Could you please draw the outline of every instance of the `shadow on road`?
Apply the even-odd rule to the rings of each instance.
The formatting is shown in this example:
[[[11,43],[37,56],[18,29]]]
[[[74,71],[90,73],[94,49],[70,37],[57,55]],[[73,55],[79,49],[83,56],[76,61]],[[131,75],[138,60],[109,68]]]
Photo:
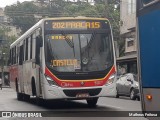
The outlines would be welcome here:
[[[69,110],[74,111],[72,110],[76,111],[74,110],[83,111],[117,111],[117,109],[109,106],[108,107],[106,106],[102,106],[98,105],[95,107],[89,107],[86,101],[84,100],[79,101],[81,100],[76,101],[78,100],[39,100],[41,101],[37,102],[36,98],[31,98],[28,100],[24,100],[24,102],[26,102],[35,106],[38,106],[44,108],[42,109],[51,110]]]
[[[96,107],[92,108],[88,107],[88,104],[84,102],[84,103],[80,101],[73,101],[57,100],[52,100],[44,101],[46,100],[41,101],[38,105],[36,99],[34,98],[32,98],[27,101],[22,101],[25,102],[26,102],[35,106],[40,107],[43,109],[44,109],[45,113],[44,111],[45,116],[50,117],[60,117],[64,116],[67,117],[65,116],[72,117],[94,117],[92,116],[98,117],[102,117],[107,115],[105,114],[109,112],[107,111],[112,111],[111,113],[113,113],[113,111],[116,111],[118,110],[111,107],[103,106],[101,106],[97,105]]]

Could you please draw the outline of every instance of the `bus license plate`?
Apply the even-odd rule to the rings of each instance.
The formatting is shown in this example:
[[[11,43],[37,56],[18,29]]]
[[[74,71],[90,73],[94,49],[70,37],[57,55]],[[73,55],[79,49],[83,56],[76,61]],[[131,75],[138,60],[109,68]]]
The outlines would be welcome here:
[[[75,96],[78,98],[84,98],[89,97],[89,94],[87,93],[79,93]]]

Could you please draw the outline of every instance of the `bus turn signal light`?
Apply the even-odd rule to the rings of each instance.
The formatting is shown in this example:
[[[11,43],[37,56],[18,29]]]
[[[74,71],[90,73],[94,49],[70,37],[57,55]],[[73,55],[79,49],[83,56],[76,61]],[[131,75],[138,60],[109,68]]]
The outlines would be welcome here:
[[[152,95],[146,95],[147,100],[152,100]]]

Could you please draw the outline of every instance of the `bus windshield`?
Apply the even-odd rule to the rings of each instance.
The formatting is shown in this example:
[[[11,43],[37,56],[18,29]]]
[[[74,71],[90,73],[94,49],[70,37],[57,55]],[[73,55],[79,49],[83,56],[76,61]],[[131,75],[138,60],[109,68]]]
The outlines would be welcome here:
[[[48,34],[45,36],[46,42],[47,51],[46,60],[47,65],[51,67],[55,70],[59,72],[84,72],[101,71],[106,69],[112,65],[113,63],[113,59],[112,44],[110,32],[108,33],[104,32],[96,33],[95,32],[91,32],[86,34],[82,33],[77,33],[71,34],[73,33],[67,34],[63,33],[63,32],[59,34]]]
[[[84,72],[101,71],[105,70],[113,65],[113,56],[112,41],[112,37],[109,22],[105,20],[84,20],[80,19],[82,20],[61,20],[57,21],[53,20],[47,21],[45,23],[45,36],[46,64],[50,69],[60,72]]]

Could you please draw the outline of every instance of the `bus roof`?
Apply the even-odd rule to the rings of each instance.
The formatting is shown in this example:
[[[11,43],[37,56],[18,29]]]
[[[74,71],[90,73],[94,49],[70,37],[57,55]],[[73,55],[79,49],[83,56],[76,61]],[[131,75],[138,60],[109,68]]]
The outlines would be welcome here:
[[[106,18],[98,18],[90,17],[79,16],[75,17],[62,17],[50,18],[46,18],[42,19],[28,30],[20,37],[10,45],[10,49],[11,48],[16,45],[16,44],[22,40],[27,38],[28,35],[32,33],[32,31],[36,30],[39,26],[40,28],[40,26],[44,21],[49,20],[105,20],[110,21]]]
[[[100,18],[88,17],[82,16],[78,16],[76,17],[63,17],[49,18],[44,18],[44,20],[71,20],[69,19],[73,20],[71,19],[77,20],[81,19],[86,20],[109,20],[106,18]]]

